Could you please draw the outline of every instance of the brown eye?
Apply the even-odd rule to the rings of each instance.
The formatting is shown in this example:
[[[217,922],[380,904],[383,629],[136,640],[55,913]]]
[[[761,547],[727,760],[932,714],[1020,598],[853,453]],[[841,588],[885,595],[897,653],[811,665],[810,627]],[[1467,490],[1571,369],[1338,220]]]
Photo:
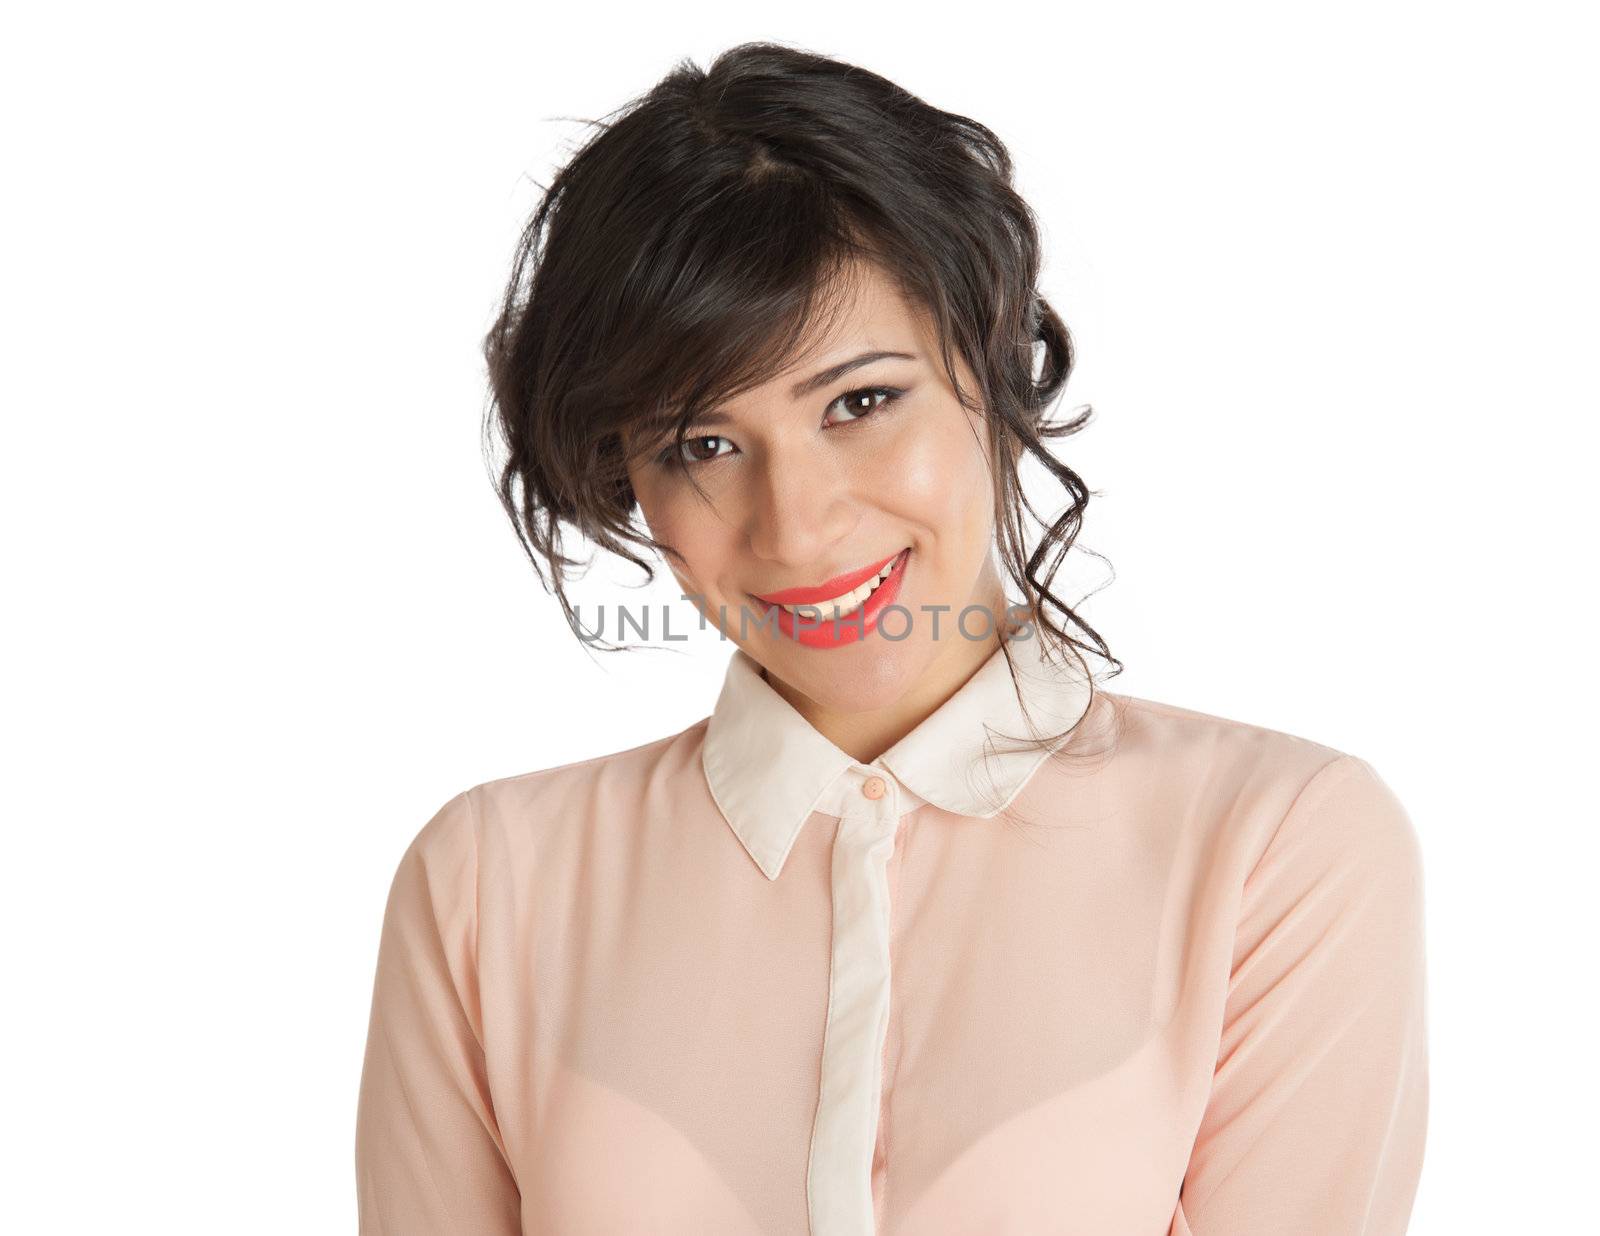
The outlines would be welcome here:
[[[678,462],[687,465],[705,462],[717,457],[724,452],[714,448],[707,453],[702,453],[701,443],[725,444],[727,439],[714,435],[701,435],[684,438],[683,452],[674,458],[674,447],[670,445],[658,455],[658,463],[668,467]]]
[[[846,424],[865,419],[881,408],[893,402],[904,392],[896,388],[878,387],[868,387],[845,392],[830,404],[829,410],[840,406],[847,414],[839,423]]]
[[[708,453],[700,454],[694,449],[696,445],[709,443],[714,444],[720,443],[726,440],[710,434],[686,440],[686,445],[690,447],[690,459],[698,463],[704,459],[713,458],[721,452],[713,447]]]

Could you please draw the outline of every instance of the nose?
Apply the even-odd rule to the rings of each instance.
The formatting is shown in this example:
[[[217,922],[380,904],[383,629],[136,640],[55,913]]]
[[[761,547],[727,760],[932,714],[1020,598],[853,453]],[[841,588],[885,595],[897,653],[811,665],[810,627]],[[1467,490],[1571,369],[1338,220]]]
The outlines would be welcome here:
[[[824,561],[831,546],[848,538],[859,516],[838,458],[814,440],[777,445],[768,451],[755,474],[746,520],[747,539],[754,555],[797,570],[841,565]]]

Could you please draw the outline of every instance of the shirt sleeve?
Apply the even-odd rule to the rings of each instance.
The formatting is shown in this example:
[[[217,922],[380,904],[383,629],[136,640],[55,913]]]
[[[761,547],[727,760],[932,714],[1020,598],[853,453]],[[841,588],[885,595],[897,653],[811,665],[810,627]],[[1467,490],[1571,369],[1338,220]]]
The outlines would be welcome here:
[[[1282,821],[1244,885],[1213,1087],[1190,1158],[1170,1236],[1392,1236],[1406,1232],[1422,1165],[1427,1120],[1428,1088],[1422,863],[1417,835],[1404,808],[1367,762],[1343,754],[1314,775]]]
[[[467,790],[440,808],[407,848],[392,880],[383,920],[359,1093],[355,1143],[359,1229],[363,1236],[501,1236],[520,1232],[520,1196],[497,1122],[487,1079],[476,965],[477,822]]]

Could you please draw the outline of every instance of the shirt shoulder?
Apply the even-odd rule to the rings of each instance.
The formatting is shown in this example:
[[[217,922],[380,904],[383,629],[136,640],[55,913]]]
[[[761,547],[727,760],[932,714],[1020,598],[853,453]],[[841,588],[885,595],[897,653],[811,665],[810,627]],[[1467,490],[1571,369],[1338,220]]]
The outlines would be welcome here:
[[[688,803],[710,802],[699,763],[700,739],[707,721],[703,719],[683,730],[634,747],[478,782],[454,794],[431,814],[406,847],[395,872],[394,887],[410,889],[413,900],[429,902],[433,911],[468,922],[497,888],[512,898],[552,871],[581,871],[587,856],[630,849],[642,822],[654,818],[667,821]]]
[[[1101,692],[1103,717],[1096,729],[1110,738],[1106,744],[1113,763],[1125,776],[1158,792],[1183,795],[1209,787],[1215,793],[1250,796],[1296,795],[1324,770],[1366,761],[1330,743],[1273,727],[1164,702],[1111,692]]]
[[[616,751],[488,780],[461,792],[472,796],[482,812],[521,809],[536,802],[552,809],[575,807],[605,796],[640,796],[674,781],[684,773],[699,769],[699,750],[708,719],[702,719],[670,735]]]
[[[486,835],[532,829],[545,831],[618,823],[635,818],[653,806],[659,808],[706,795],[699,759],[707,717],[679,731],[629,748],[487,780],[462,791]]]
[[[1110,792],[1144,811],[1205,830],[1210,842],[1233,857],[1238,875],[1257,869],[1270,848],[1298,844],[1378,865],[1417,867],[1417,839],[1410,817],[1389,784],[1369,760],[1327,742],[1275,728],[1160,701],[1106,692],[1106,710],[1115,716]]]
[[[1177,758],[1186,766],[1223,767],[1263,765],[1281,769],[1289,776],[1312,770],[1349,754],[1331,744],[1292,732],[1161,701],[1112,692],[1104,692],[1120,716],[1119,739],[1129,745],[1131,755]]]

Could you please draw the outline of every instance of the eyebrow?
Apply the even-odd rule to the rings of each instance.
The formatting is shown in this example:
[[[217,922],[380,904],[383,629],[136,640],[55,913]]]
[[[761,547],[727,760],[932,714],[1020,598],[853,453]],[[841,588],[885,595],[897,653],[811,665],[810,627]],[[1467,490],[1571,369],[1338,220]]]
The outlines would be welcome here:
[[[791,389],[792,397],[799,399],[834,382],[853,370],[879,360],[888,358],[911,360],[916,359],[911,354],[899,351],[877,350],[862,353],[816,374],[794,385]]]

